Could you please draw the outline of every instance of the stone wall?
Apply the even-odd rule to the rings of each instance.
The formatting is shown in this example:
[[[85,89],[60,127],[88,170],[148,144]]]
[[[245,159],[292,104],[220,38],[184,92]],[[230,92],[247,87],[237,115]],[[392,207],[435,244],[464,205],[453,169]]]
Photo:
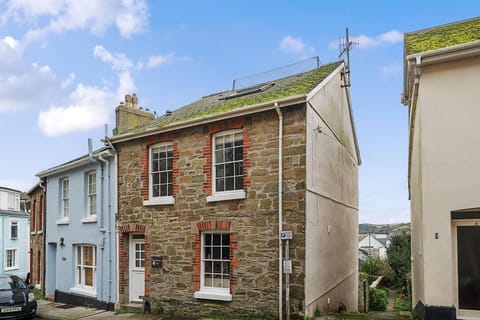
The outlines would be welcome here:
[[[177,313],[222,313],[253,314],[275,317],[278,309],[278,117],[275,111],[269,111],[242,118],[228,120],[162,135],[158,135],[118,144],[118,207],[120,230],[120,303],[128,303],[128,246],[122,241],[128,241],[128,235],[135,227],[121,227],[139,225],[148,243],[146,255],[163,257],[163,269],[148,268],[145,275],[146,292],[152,303],[152,310],[160,309]],[[291,275],[292,311],[302,311],[304,302],[305,210],[305,106],[296,106],[283,111],[285,120],[284,133],[284,230],[294,230],[295,237],[291,243],[291,257],[294,267]],[[244,175],[246,199],[214,202],[207,202],[206,198],[211,190],[209,186],[211,171],[209,153],[211,149],[211,135],[217,131],[244,128]],[[201,230],[230,230],[231,234],[231,302],[195,299],[193,294],[199,287],[199,242]],[[175,157],[174,172],[174,205],[143,206],[148,187],[148,145],[168,140],[174,144]]]

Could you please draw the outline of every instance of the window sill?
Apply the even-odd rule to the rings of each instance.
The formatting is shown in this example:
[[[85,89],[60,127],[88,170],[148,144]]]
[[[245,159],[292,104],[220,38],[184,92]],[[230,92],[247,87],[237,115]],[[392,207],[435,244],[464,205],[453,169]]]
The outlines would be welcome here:
[[[20,268],[17,266],[13,267],[11,267],[7,268],[7,267],[3,270],[7,271],[17,270]]]
[[[97,294],[95,290],[91,290],[83,288],[77,287],[73,287],[75,288],[70,288],[70,293],[76,294],[84,296],[96,298],[97,296]]]
[[[233,191],[217,193],[213,195],[209,196],[207,196],[207,202],[212,202],[223,201],[232,200],[245,199],[246,195],[245,191],[244,190],[241,190],[237,191]]]
[[[80,219],[81,223],[96,223],[97,221],[97,215],[93,215]]]
[[[143,203],[144,206],[166,205],[171,205],[175,204],[175,198],[172,196],[166,196],[164,197],[160,197],[147,200],[144,200]]]
[[[56,221],[56,224],[59,225],[68,225],[69,223],[69,219],[68,217],[66,218],[62,218]]]
[[[232,295],[229,293],[219,292],[199,291],[194,293],[194,298],[201,299],[211,300],[228,301],[232,301]]]

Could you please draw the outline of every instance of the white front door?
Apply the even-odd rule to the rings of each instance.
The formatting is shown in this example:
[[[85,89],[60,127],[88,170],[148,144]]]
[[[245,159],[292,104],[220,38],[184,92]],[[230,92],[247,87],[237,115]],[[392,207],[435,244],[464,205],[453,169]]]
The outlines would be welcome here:
[[[144,236],[139,234],[134,234],[130,236],[129,259],[129,293],[130,301],[142,301],[144,295],[145,283],[145,245]]]

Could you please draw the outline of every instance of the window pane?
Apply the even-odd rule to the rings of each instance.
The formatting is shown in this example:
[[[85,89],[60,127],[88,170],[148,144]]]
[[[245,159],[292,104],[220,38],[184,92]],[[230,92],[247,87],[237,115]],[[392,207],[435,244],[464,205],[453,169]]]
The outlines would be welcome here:
[[[229,162],[234,160],[233,157],[233,149],[231,148],[227,148],[229,149],[225,149],[225,162]]]
[[[172,170],[173,164],[173,160],[174,159],[170,158],[166,160],[167,164],[167,168],[165,169],[169,170]]]
[[[208,261],[204,263],[205,267],[205,272],[207,273],[211,273],[213,269],[213,262],[209,261]]]
[[[222,288],[230,288],[230,281],[231,280],[227,279],[224,278],[222,282]]]
[[[83,264],[85,265],[92,266],[93,264],[93,252],[92,247],[84,247],[84,259]]]
[[[173,194],[173,186],[170,182],[167,186],[167,196],[172,196]]]
[[[234,141],[235,146],[242,146],[243,144],[243,135],[242,133],[238,133],[236,134],[235,135],[235,143]]]
[[[220,245],[221,243],[221,234],[215,233],[213,235],[213,245]]]
[[[237,176],[235,179],[235,190],[239,190],[243,189],[243,176]]]
[[[91,268],[85,267],[85,285],[92,286],[93,286],[93,268]]]
[[[224,137],[222,136],[218,137],[216,137],[215,140],[215,147],[218,151],[218,149],[223,149]]]
[[[166,184],[162,184],[160,187],[160,196],[167,196],[167,186]]]
[[[219,247],[214,247],[213,250],[213,259],[221,259],[221,254],[220,256],[221,248]]]
[[[234,190],[234,179],[233,177],[231,178],[226,178],[225,181],[225,190],[228,191],[230,190]]]
[[[208,287],[212,287],[212,275],[210,274],[205,274],[204,277],[204,286]]]
[[[220,274],[221,272],[221,267],[222,265],[220,261],[214,261],[213,264],[213,272],[217,274]]]
[[[235,159],[233,159],[237,161],[239,160],[243,160],[243,147],[236,147],[234,151],[234,155]]]
[[[167,183],[168,175],[167,177],[167,172],[161,172],[160,175],[160,179],[161,183]]]
[[[222,247],[222,254],[221,259],[224,260],[230,259],[230,248],[228,247]]]
[[[159,170],[163,171],[166,170],[166,161],[165,159],[161,159],[160,162]]]
[[[223,191],[225,190],[224,185],[224,179],[222,178],[217,178],[216,181],[216,191]]]
[[[205,247],[204,250],[204,258],[206,259],[210,259],[212,258],[211,251],[211,247]]]
[[[243,162],[236,162],[234,166],[235,168],[235,175],[238,176],[243,176]]]
[[[158,172],[159,170],[159,164],[158,160],[154,160],[153,162],[152,160],[152,172]]]
[[[216,170],[216,177],[219,178],[223,178],[224,176],[225,171],[224,170],[224,165],[222,164],[215,166]]]
[[[205,245],[211,245],[212,241],[211,236],[212,238],[212,234],[205,234],[204,237],[205,241]]]
[[[160,196],[159,193],[159,187],[160,186],[156,185],[152,187],[152,195],[153,197],[157,197]]]
[[[233,135],[226,135],[228,136],[224,136],[224,148],[231,148],[233,145]]]
[[[224,278],[228,278],[230,273],[230,263],[229,261],[225,261],[223,262],[222,263],[222,273],[224,277]]]
[[[221,242],[222,240],[222,245],[225,246],[227,245],[228,246],[230,242],[230,234],[222,234],[221,239],[222,237]]]
[[[215,162],[218,163],[223,163],[224,161],[224,153],[222,149],[217,149],[215,152]]]
[[[225,165],[225,175],[226,177],[230,177],[234,175],[234,163],[230,163]]]

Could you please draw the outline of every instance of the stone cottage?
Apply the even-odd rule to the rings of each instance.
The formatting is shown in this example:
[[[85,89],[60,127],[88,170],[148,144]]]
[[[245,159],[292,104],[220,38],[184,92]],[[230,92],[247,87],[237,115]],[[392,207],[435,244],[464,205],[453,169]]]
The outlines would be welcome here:
[[[353,122],[349,88],[345,79],[345,66],[343,62],[334,62],[310,71],[246,88],[215,93],[157,118],[138,107],[138,97],[127,95],[124,103],[116,108],[117,126],[111,139],[118,153],[119,285],[119,302],[123,305],[145,301],[155,310],[198,314],[227,313],[246,314],[264,318],[281,318],[285,312],[313,315],[315,308],[322,310],[336,310],[341,303],[350,311],[357,310],[358,168],[360,160]]]

